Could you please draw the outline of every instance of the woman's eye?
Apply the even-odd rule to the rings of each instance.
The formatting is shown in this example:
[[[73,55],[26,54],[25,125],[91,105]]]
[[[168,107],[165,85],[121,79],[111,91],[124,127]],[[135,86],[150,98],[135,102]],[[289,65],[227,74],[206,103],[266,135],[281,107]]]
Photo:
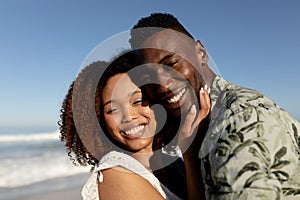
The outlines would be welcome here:
[[[115,113],[119,110],[116,108],[112,108],[106,111],[108,112],[105,113],[110,114]]]
[[[134,101],[133,104],[134,105],[142,104],[142,99],[138,99]]]
[[[131,103],[132,101],[132,105],[137,105],[142,104],[143,98],[142,100],[141,94],[136,94],[135,97],[133,95],[132,99]]]

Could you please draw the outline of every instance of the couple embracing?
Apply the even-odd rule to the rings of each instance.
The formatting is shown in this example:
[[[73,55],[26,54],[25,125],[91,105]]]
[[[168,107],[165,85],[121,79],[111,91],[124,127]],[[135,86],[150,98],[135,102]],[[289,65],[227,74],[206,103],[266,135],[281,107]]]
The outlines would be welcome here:
[[[200,41],[195,41],[191,34],[172,15],[157,13],[140,19],[131,31],[130,43],[133,50],[129,52],[123,52],[110,62],[96,62],[86,67],[78,76],[71,86],[63,104],[60,126],[62,141],[65,141],[68,153],[74,163],[93,166],[92,175],[83,188],[82,195],[84,199],[290,199],[300,197],[299,157],[300,151],[299,122],[264,95],[256,91],[234,85],[214,73],[208,65],[208,54]],[[157,108],[157,104],[163,107],[165,115]],[[170,154],[175,152],[175,156]]]

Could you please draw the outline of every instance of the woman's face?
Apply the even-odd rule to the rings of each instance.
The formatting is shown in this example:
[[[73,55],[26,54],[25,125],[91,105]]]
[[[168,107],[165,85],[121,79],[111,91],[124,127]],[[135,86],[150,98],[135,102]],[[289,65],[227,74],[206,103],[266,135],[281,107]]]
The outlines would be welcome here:
[[[156,129],[156,122],[153,110],[148,106],[142,105],[142,94],[140,89],[134,84],[126,73],[124,73],[115,75],[109,79],[102,93],[102,97],[104,116],[105,123],[108,131],[115,140],[128,150],[138,152],[143,152],[148,150],[152,150],[152,145],[154,136]]]

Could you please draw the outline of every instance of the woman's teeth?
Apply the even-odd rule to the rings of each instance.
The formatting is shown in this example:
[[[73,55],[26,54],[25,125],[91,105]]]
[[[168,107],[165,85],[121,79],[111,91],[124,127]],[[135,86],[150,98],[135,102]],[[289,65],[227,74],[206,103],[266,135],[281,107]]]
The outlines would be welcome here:
[[[141,126],[138,126],[129,130],[125,131],[124,131],[126,135],[132,135],[136,134],[144,129],[145,126],[143,125],[139,125]]]
[[[176,95],[171,98],[172,99],[167,100],[168,103],[177,103],[180,99],[186,90],[186,88],[183,89]]]

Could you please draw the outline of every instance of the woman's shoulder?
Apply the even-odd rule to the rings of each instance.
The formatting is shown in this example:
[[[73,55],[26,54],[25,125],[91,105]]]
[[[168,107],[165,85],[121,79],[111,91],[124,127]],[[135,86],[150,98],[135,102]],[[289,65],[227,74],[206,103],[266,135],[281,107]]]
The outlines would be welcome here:
[[[103,157],[99,162],[98,168],[95,170],[99,172],[99,180],[98,189],[101,199],[124,199],[126,196],[126,199],[145,199],[145,196],[150,199],[163,199],[164,194],[159,193],[162,191],[156,189],[159,185],[159,181],[155,178],[153,174],[145,168],[142,164],[132,157],[124,153],[115,151],[111,151]]]
[[[125,162],[132,161],[133,158],[130,156],[124,153],[116,151],[110,151],[110,152],[104,155],[100,160],[98,165],[99,165],[109,162]]]
[[[160,193],[155,189],[151,183],[144,178],[137,174],[129,170],[122,167],[114,167],[102,171],[104,178],[103,182],[98,184],[98,190],[100,195],[100,199],[150,199],[164,199]]]
[[[96,169],[96,171],[100,171],[112,168],[122,168],[125,170],[131,171],[138,174],[143,173],[141,174],[146,174],[150,173],[141,163],[132,157],[124,153],[115,151],[111,151],[100,159],[98,166]]]
[[[115,195],[115,198],[124,199],[124,197],[129,197],[126,199],[145,199],[145,196],[149,197],[149,199],[164,199],[170,197],[170,199],[177,199],[179,198],[162,185],[158,179],[138,161],[132,157],[124,153],[113,151],[107,154],[100,159],[98,167],[94,169],[94,170],[90,178],[85,185],[83,191],[83,196],[96,196],[95,200],[99,199],[98,194],[101,193],[101,199],[106,199],[105,196],[109,197],[110,200],[113,197],[110,195]],[[83,198],[89,200],[94,198]]]

